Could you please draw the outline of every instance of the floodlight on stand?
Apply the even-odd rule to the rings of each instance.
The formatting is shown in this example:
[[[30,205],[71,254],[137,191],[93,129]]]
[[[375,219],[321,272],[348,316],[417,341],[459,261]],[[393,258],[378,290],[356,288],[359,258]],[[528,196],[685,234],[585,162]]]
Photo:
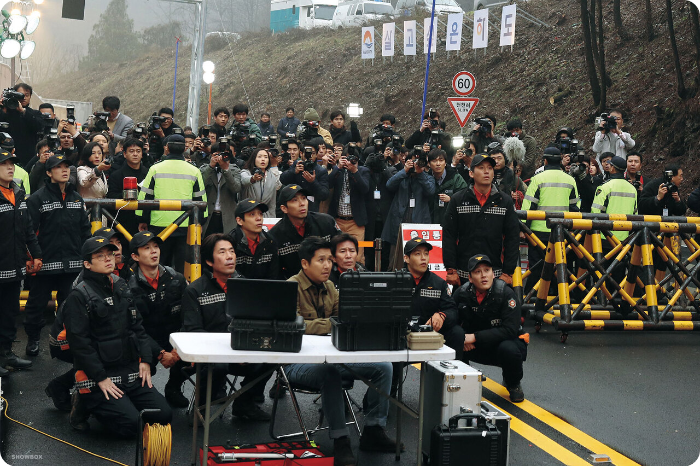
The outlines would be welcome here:
[[[203,72],[208,73],[213,73],[215,69],[215,65],[214,64],[212,61],[206,61],[202,63],[202,68]]]
[[[11,34],[18,34],[26,27],[28,22],[27,17],[23,16],[20,14],[12,14],[9,19],[8,32]]]
[[[15,8],[12,11],[11,9],[10,15],[21,15],[21,11],[19,9]]]
[[[357,103],[349,103],[347,108],[346,110],[349,118],[356,118],[360,117],[363,113],[363,108]]]
[[[214,82],[215,78],[215,74],[210,72],[207,72],[203,74],[203,81],[207,84],[211,84]]]
[[[14,39],[5,39],[0,46],[0,55],[4,58],[10,59],[16,57],[19,52],[20,52],[21,46],[20,42]]]
[[[32,34],[37,28],[40,22],[40,13],[37,11],[33,11],[32,14],[27,17],[27,21],[26,32],[28,34]]]
[[[42,4],[45,1],[43,0],[34,0],[34,3],[38,5]]]
[[[457,135],[459,136],[454,136],[452,139],[452,147],[455,148],[462,148],[464,144],[464,137],[461,135]]]
[[[26,40],[21,42],[20,59],[24,60],[28,59],[32,54],[34,52],[35,48],[36,45],[34,41],[26,41]]]

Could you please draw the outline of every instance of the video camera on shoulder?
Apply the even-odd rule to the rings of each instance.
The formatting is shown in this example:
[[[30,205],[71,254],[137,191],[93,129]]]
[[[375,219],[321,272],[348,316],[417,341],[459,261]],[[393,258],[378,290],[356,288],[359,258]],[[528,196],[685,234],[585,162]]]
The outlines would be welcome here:
[[[18,110],[20,105],[20,101],[24,99],[25,95],[11,88],[3,89],[1,105],[5,108],[9,110]]]
[[[572,177],[582,179],[587,174],[588,166],[584,163],[585,159],[585,149],[578,149],[575,157],[571,157],[572,161],[569,166],[569,173]]]
[[[151,132],[161,129],[161,125],[166,121],[166,117],[159,116],[156,111],[149,117],[148,124],[148,131]]]
[[[616,118],[612,116],[607,113],[602,113],[596,120],[596,128],[604,132],[607,132],[612,130],[617,129],[618,124]]]
[[[553,144],[559,149],[562,155],[567,154],[573,154],[578,152],[578,145],[579,141],[577,139],[573,139],[567,136],[568,137],[562,137],[557,141]]]
[[[429,122],[431,129],[438,129],[439,127],[438,113],[435,108],[431,108],[430,107],[428,116],[430,121]]]
[[[231,151],[231,143],[229,139],[225,136],[219,138],[216,143],[211,146],[212,154],[216,155],[220,155],[223,162],[230,162],[233,157],[233,153]]]
[[[485,135],[491,133],[493,129],[493,127],[491,122],[492,121],[487,118],[477,118],[476,120],[475,118],[475,123],[480,126],[478,132]]]
[[[678,188],[674,182],[673,181],[673,177],[675,176],[672,170],[665,170],[664,173],[664,181],[662,185],[668,189],[668,193],[671,194],[675,192],[678,192]]]
[[[303,141],[307,141],[317,137],[319,137],[318,129],[320,125],[319,121],[308,120],[304,120],[301,124],[302,128],[299,134],[299,138]]]
[[[94,112],[93,126],[95,131],[98,132],[105,132],[110,130],[108,126],[107,121],[110,115],[108,112]]]
[[[236,146],[239,151],[253,143],[250,137],[250,123],[246,121],[242,123],[236,122],[231,128],[230,132],[230,136],[232,144]]]

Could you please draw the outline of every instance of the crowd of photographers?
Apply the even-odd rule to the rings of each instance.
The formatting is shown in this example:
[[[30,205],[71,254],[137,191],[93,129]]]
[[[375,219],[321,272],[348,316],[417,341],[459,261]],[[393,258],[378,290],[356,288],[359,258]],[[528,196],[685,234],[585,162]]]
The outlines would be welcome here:
[[[257,124],[244,103],[213,111],[213,124],[198,128],[182,127],[175,123],[173,109],[163,108],[138,124],[120,111],[121,101],[113,95],[104,98],[101,112],[95,112],[79,131],[74,111],[70,106],[66,118],[59,119],[50,104],[30,108],[32,88],[24,83],[3,92],[0,112],[0,176],[12,164],[7,186],[3,180],[0,212],[15,211],[16,221],[13,234],[22,236],[32,257],[13,269],[0,272],[0,296],[19,294],[19,281],[27,273],[25,287],[30,289],[24,325],[28,337],[26,355],[38,355],[41,328],[44,327],[43,308],[55,289],[60,303],[71,293],[79,273],[98,284],[103,283],[101,263],[111,260],[111,252],[101,251],[109,243],[115,252],[114,273],[143,294],[156,296],[142,311],[148,342],[165,368],[174,366],[180,360],[164,336],[152,337],[163,322],[149,322],[148,306],[169,305],[174,310],[170,287],[183,293],[187,222],[180,224],[163,243],[156,235],[171,227],[180,212],[114,211],[110,213],[135,237],[130,244],[108,227],[97,234],[108,242],[93,244],[84,199],[121,199],[128,188],[138,191],[138,198],[206,201],[207,209],[200,213],[207,279],[186,288],[197,295],[175,317],[192,331],[219,329],[218,301],[209,299],[208,292],[226,290],[225,276],[301,280],[301,276],[314,276],[313,254],[299,246],[311,236],[330,246],[327,264],[319,266],[320,285],[329,278],[336,284],[340,274],[348,270],[396,270],[424,266],[427,271],[428,249],[412,243],[412,250],[397,251],[401,223],[442,224],[446,240],[454,243],[444,246],[449,284],[467,284],[470,272],[481,264],[492,268],[500,288],[509,283],[515,265],[519,230],[513,210],[526,209],[684,216],[687,207],[679,192],[684,172],[676,165],[665,166],[663,178],[648,180],[642,175],[643,157],[625,126],[622,112],[614,110],[600,116],[592,148],[577,141],[572,128],[562,127],[552,141],[542,145],[525,132],[521,120],[512,118],[498,131],[498,121],[491,114],[476,118],[465,135],[452,138],[438,110],[430,107],[418,129],[405,137],[396,130],[396,116],[385,113],[365,140],[353,120],[348,124],[342,111],[333,111],[325,128],[316,109],[307,108],[298,120],[294,108],[286,108],[276,127],[267,112]],[[47,389],[57,406],[71,410],[68,388],[81,374],[73,370],[53,380]],[[23,368],[32,365],[12,352],[13,331],[0,335],[0,367]],[[270,418],[250,400],[264,397],[259,389],[234,408],[234,414],[263,421]],[[181,378],[166,384],[166,400],[174,407],[187,405],[180,392]],[[381,264],[375,264],[375,254],[363,254],[360,241],[382,238]],[[700,212],[700,188],[691,194],[687,206]],[[19,311],[16,307],[3,309],[4,329]],[[458,352],[474,350],[474,340],[456,343]],[[281,219],[270,231],[263,229],[264,217]],[[396,447],[383,436],[378,448],[389,451]],[[545,242],[547,231],[531,223],[532,230]],[[415,248],[423,255],[412,265],[408,259]],[[143,378],[147,368],[135,365],[133,375]],[[518,381],[511,396],[523,397]],[[85,426],[78,412],[73,427]],[[228,243],[217,259],[219,242]],[[447,287],[442,279],[429,289]],[[100,387],[108,398],[113,386]],[[151,289],[161,290],[163,303]]]

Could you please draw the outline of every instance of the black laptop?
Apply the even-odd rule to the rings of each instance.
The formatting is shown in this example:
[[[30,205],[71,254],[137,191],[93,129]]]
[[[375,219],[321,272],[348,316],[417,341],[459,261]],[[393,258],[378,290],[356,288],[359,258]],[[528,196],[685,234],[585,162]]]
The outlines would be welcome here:
[[[295,321],[297,314],[297,304],[298,282],[275,280],[231,278],[227,281],[227,313],[235,319],[261,320]]]

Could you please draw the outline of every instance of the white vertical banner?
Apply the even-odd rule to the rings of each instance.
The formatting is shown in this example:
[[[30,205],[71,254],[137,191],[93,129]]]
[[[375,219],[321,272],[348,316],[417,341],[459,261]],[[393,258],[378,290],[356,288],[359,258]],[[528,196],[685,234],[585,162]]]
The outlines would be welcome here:
[[[428,50],[430,35],[431,21],[431,17],[427,17],[424,21],[424,54],[428,54]],[[430,45],[430,53],[436,53],[437,31],[438,21],[436,17],[433,22],[432,37],[432,41]]]
[[[382,56],[394,56],[395,40],[395,23],[383,23],[382,48]]]
[[[362,53],[361,55],[362,59],[375,59],[374,40],[374,26],[368,27],[362,27]]]
[[[416,30],[417,24],[415,20],[410,21],[404,21],[404,55],[416,55],[416,36],[417,38]]]
[[[461,49],[462,27],[463,17],[463,13],[448,14],[446,40],[446,51],[457,51]]]
[[[486,48],[488,44],[488,9],[474,10],[473,42],[473,49]]]
[[[503,6],[502,13],[500,40],[500,46],[513,46],[515,37],[516,8],[515,4]]]

